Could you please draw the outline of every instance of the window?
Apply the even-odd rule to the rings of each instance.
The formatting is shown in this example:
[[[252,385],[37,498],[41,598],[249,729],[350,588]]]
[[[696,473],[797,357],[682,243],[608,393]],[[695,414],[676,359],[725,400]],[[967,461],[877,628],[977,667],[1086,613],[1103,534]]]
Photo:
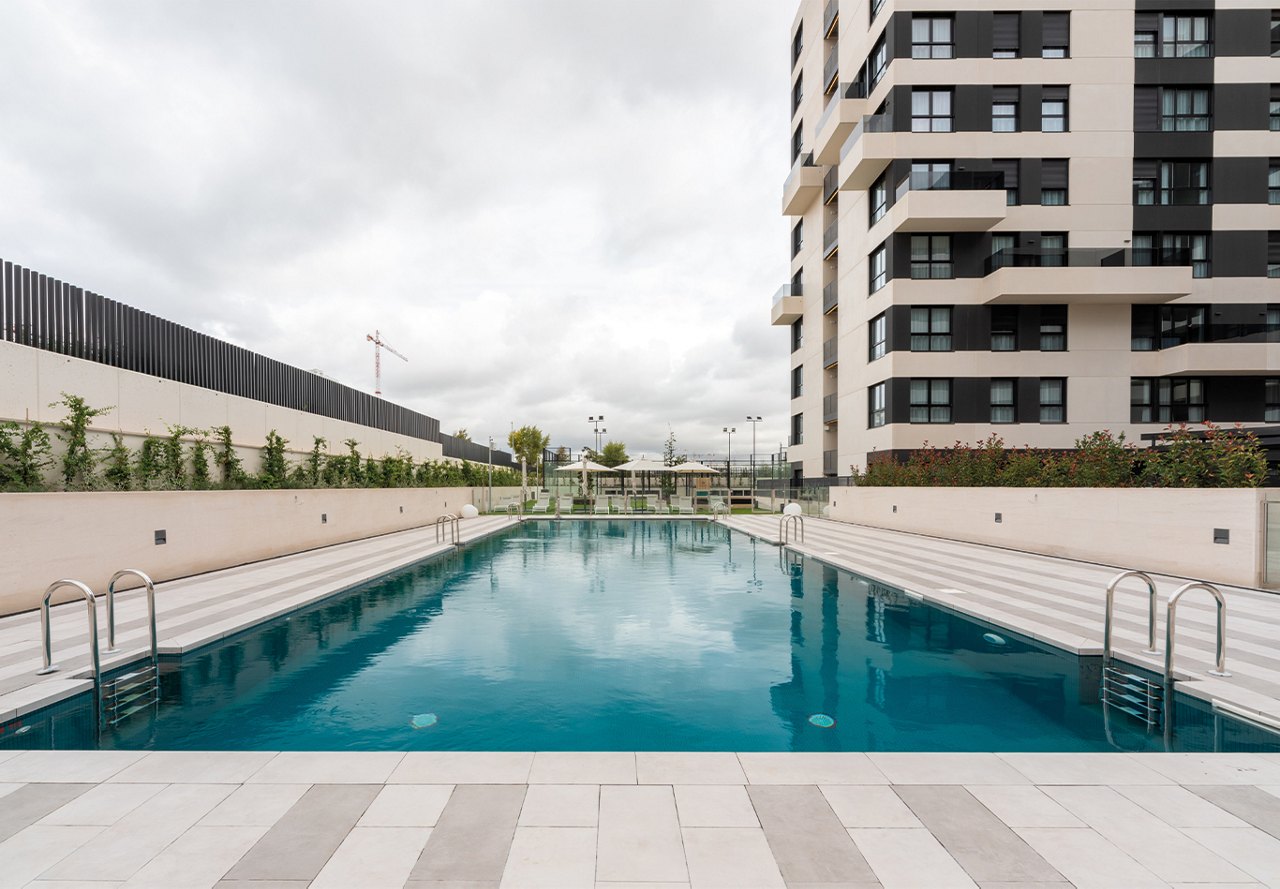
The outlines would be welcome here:
[[[1041,235],[1039,263],[1039,267],[1064,267],[1067,263],[1067,237],[1065,233],[1045,233]]]
[[[884,287],[887,282],[887,248],[883,244],[870,254],[869,270],[870,278],[869,292],[874,293]]]
[[[1063,305],[1041,306],[1041,316],[1039,329],[1040,351],[1067,351],[1067,307]]]
[[[1018,306],[993,306],[991,312],[991,351],[1017,351]]]
[[[1061,378],[1041,378],[1039,387],[1040,393],[1039,423],[1066,423],[1066,380]]]
[[[1270,231],[1268,237],[1267,272],[1267,278],[1280,278],[1280,231]]]
[[[1134,160],[1134,205],[1204,205],[1210,203],[1210,164],[1206,161],[1188,161],[1166,162],[1150,160]]]
[[[792,137],[791,148],[791,158],[793,165],[799,160],[803,149],[802,131],[803,125],[796,127]]]
[[[1202,306],[1176,304],[1163,306],[1149,305],[1135,305],[1131,307],[1132,324],[1131,347],[1132,351],[1152,351],[1179,346],[1184,344],[1205,342],[1207,338],[1206,308]]]
[[[799,108],[803,98],[803,74],[799,74],[796,79],[793,86],[792,97],[792,108],[793,116]]]
[[[803,23],[797,29],[792,41],[792,57],[793,67],[799,59],[803,51]]]
[[[804,388],[803,371],[803,365],[793,368],[792,372],[791,395],[792,399],[802,397]]]
[[[870,9],[870,20],[874,21],[884,4],[885,0],[871,0]]]
[[[1169,58],[1205,58],[1212,55],[1212,46],[1210,32],[1210,18],[1205,15],[1186,15],[1164,14],[1161,18],[1159,56]]]
[[[951,162],[927,162],[912,162],[911,167],[909,187],[914,190],[927,190],[936,189],[947,190],[951,188],[951,180],[952,166]]]
[[[791,324],[791,350],[793,353],[801,348],[804,340],[803,319],[799,319]]]
[[[886,353],[887,329],[886,315],[882,313],[871,320],[869,327],[869,361],[874,361],[883,357]]]
[[[1273,158],[1270,162],[1268,177],[1268,203],[1272,205],[1280,204],[1280,160]]]
[[[1042,58],[1051,59],[1067,58],[1069,54],[1070,13],[1066,12],[1044,12],[1042,20]]]
[[[803,247],[803,220],[799,220],[793,228],[791,241],[792,257],[797,256]]]
[[[992,110],[992,132],[1018,132],[1018,87],[998,87],[993,91]]]
[[[791,436],[790,445],[799,445],[803,444],[803,413],[793,414],[791,420]]]
[[[884,426],[886,422],[886,384],[882,382],[869,387],[868,393],[869,413],[869,428],[875,428]]]
[[[952,351],[952,308],[948,306],[936,306],[934,307],[912,307],[910,314],[910,351]]]
[[[871,187],[869,194],[869,225],[873,225],[885,216],[887,210],[887,197],[888,193],[886,177],[882,175]]]
[[[911,132],[952,132],[952,91],[944,89],[913,89],[911,96]]]
[[[952,19],[948,16],[932,16],[914,15],[912,19],[912,59],[952,59],[954,54]]]
[[[1041,206],[1059,206],[1068,204],[1068,161],[1064,159],[1044,159],[1041,166]]]
[[[1199,423],[1205,420],[1205,394],[1202,380],[1194,378],[1132,378],[1131,383],[1131,423]]]
[[[1156,54],[1156,49],[1158,32],[1154,30],[1135,30],[1134,41],[1134,58],[1153,58]]]
[[[870,89],[874,89],[886,72],[888,63],[888,53],[886,36],[882,35],[873,46],[868,62]]]
[[[948,279],[953,277],[953,272],[950,235],[912,235],[910,241],[911,249],[910,266],[912,279]]]
[[[1014,250],[1018,244],[1016,235],[998,234],[993,234],[991,242],[991,253],[990,266],[993,271],[1014,264]]]
[[[1280,131],[1280,88],[1272,84],[1269,108],[1269,129],[1272,131]]]
[[[993,59],[1017,59],[1020,54],[1020,14],[1016,12],[995,12],[993,16]]]
[[[1066,87],[1046,87],[1041,104],[1041,132],[1066,132],[1068,128],[1068,100]]]
[[[1193,277],[1206,278],[1211,276],[1211,264],[1209,258],[1209,234],[1175,233],[1135,233],[1132,240],[1134,266],[1192,265]]]
[[[1264,422],[1280,422],[1280,378],[1267,378],[1264,383]]]
[[[910,384],[910,423],[951,423],[951,379],[911,379]]]
[[[1015,159],[998,159],[992,161],[993,171],[1002,174],[1004,188],[1006,192],[1006,204],[1012,207],[1019,204],[1019,161]]]
[[[1211,113],[1210,90],[1202,88],[1161,88],[1160,93],[1160,130],[1167,132],[1202,132],[1211,130]]]
[[[1012,379],[992,379],[990,385],[990,422],[994,424],[999,423],[1016,423],[1016,381]]]
[[[1280,10],[1273,10],[1271,18],[1271,35],[1270,40],[1272,57],[1280,57]]]

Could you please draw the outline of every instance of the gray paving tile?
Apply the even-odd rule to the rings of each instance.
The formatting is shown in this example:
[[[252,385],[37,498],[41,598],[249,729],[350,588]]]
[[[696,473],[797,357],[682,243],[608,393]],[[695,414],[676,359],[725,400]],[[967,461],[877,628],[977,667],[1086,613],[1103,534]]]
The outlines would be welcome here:
[[[0,807],[0,843],[86,792],[94,786],[90,784],[26,784],[13,792],[5,795]]]
[[[1023,840],[964,788],[956,786],[905,785],[894,787],[895,792],[975,881],[1036,882],[1061,882],[1064,878]]]
[[[405,884],[404,889],[499,889],[500,881],[421,881],[411,880]]]
[[[409,884],[459,882],[490,883],[497,884],[502,878],[526,792],[526,785],[461,785],[457,786],[440,816],[424,849],[410,875]]]
[[[297,881],[292,880],[280,881],[273,880],[269,881],[243,881],[223,880],[214,885],[214,889],[307,889],[310,881],[305,880]]]
[[[315,878],[382,788],[378,785],[333,785],[319,784],[312,787],[240,860],[225,876],[225,882],[250,881],[310,881]]]
[[[825,882],[877,883],[876,876],[828,803],[816,786],[752,785],[747,790],[782,876],[788,883]]]
[[[1256,787],[1234,785],[1199,785],[1185,788],[1229,813],[1280,840],[1280,799]]]

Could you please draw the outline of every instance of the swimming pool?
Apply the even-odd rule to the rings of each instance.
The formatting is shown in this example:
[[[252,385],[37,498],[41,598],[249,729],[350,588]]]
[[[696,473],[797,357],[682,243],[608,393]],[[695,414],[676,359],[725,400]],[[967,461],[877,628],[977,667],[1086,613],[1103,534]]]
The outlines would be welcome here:
[[[526,521],[447,557],[421,563],[162,666],[162,704],[98,735],[88,696],[31,715],[0,733],[0,746],[196,750],[790,750],[1071,751],[1164,749],[1163,739],[1121,716],[1104,725],[1097,690],[1098,664],[916,601],[903,593],[706,521]],[[1213,749],[1213,719],[1197,701],[1178,699],[1176,749]],[[1274,738],[1234,722],[1217,728],[1227,749],[1267,749]]]

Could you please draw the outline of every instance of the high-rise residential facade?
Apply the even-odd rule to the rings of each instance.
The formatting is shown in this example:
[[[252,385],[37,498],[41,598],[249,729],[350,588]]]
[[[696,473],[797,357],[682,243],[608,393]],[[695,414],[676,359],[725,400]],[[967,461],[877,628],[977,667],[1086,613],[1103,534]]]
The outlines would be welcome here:
[[[797,480],[844,476],[878,456],[998,434],[1011,446],[1069,448],[1082,435],[1105,428],[1134,440],[1176,422],[1280,422],[1280,7],[1245,0],[803,0],[791,30],[791,171],[784,186],[783,213],[791,218],[791,276],[774,298],[772,321],[789,328],[792,473]]]

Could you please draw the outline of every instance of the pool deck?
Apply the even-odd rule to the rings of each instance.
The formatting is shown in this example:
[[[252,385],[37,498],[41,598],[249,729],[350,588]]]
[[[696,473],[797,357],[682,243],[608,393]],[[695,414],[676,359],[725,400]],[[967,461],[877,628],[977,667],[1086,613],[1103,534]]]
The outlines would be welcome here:
[[[645,753],[0,751],[0,887],[212,887],[248,889],[327,887],[678,889],[968,887],[1280,886],[1280,754]],[[790,548],[936,603],[1072,651],[1089,654],[1100,650],[1103,589],[1116,568],[806,518],[805,541]],[[186,652],[451,547],[423,528],[160,584],[157,589],[161,652]],[[1213,605],[1190,595],[1179,610],[1179,690],[1272,717],[1280,713],[1280,597],[1224,586],[1229,606],[1229,680],[1204,676],[1213,659]],[[0,618],[0,721],[89,689],[85,605],[76,603],[52,609],[56,673],[39,677],[38,615]],[[1116,597],[1116,655],[1159,670],[1162,663],[1139,652],[1145,641],[1145,596],[1127,588]],[[118,598],[118,651],[104,658],[104,667],[137,659],[146,640],[145,598],[133,591]],[[777,517],[734,516],[724,523],[772,543],[778,535]],[[507,518],[463,521],[464,544],[509,527]],[[1156,576],[1163,602],[1181,579]]]

